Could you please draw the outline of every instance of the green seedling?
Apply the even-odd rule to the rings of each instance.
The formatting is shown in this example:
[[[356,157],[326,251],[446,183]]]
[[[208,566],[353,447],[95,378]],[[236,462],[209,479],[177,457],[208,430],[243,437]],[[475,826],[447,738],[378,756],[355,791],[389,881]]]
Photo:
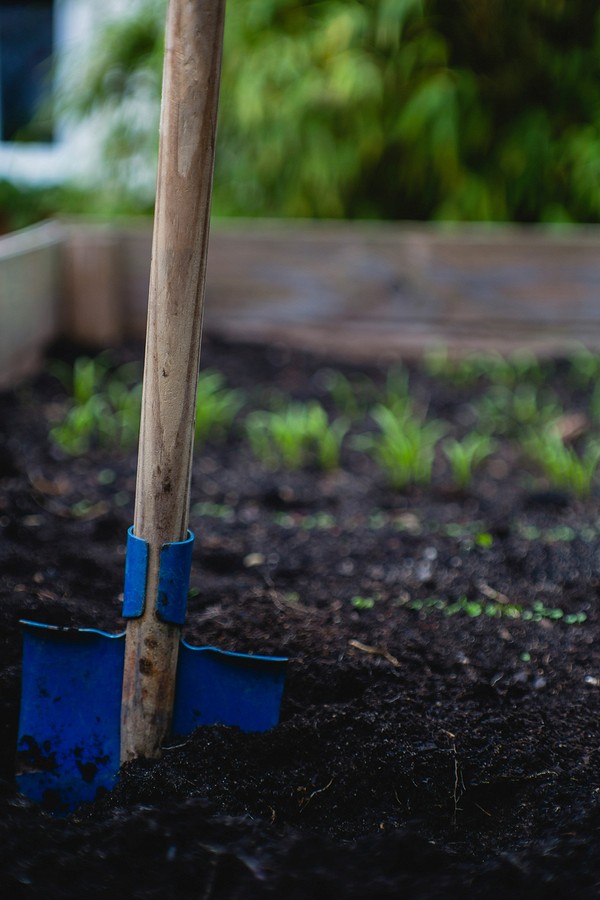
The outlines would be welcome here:
[[[314,441],[318,467],[323,470],[330,471],[339,467],[343,440],[348,430],[348,422],[342,418],[338,418],[330,424],[325,422],[324,415],[319,415],[319,422],[315,430]]]
[[[566,525],[562,525],[546,529],[543,534],[543,539],[545,543],[572,542],[578,536],[574,529]]]
[[[50,430],[50,435],[55,442],[63,451],[72,456],[78,456],[87,453],[94,442],[102,444],[111,441],[114,436],[109,411],[103,396],[93,396],[82,405],[76,405],[68,409],[62,421]]]
[[[474,544],[482,549],[490,549],[493,545],[493,536],[488,532],[482,531],[484,532],[479,532],[473,537]]]
[[[447,429],[446,423],[436,420],[424,422],[407,411],[403,416],[397,416],[393,410],[379,403],[371,413],[380,430],[378,434],[361,435],[354,444],[359,448],[371,453],[377,463],[384,472],[391,487],[401,489],[411,485],[426,485],[431,481],[437,443]]]
[[[451,358],[446,348],[433,348],[425,354],[424,361],[425,370],[430,376],[442,379],[460,388],[473,387],[482,379],[492,384],[513,388],[520,383],[528,382],[540,385],[544,379],[544,367],[534,355],[525,350],[516,351],[507,358],[498,353],[473,353],[457,358]]]
[[[226,388],[224,378],[219,372],[212,370],[207,370],[200,373],[198,384],[195,427],[195,438],[198,443],[202,443],[209,439],[214,440],[223,440],[231,427],[236,416],[244,404],[244,398],[240,391]]]
[[[320,512],[313,515],[307,515],[301,518],[298,526],[304,530],[330,530],[337,527],[337,522],[334,516],[326,512]]]
[[[482,354],[469,354],[464,357],[451,358],[446,347],[433,347],[424,354],[423,365],[425,372],[431,377],[439,379],[460,388],[473,387],[483,375],[489,372],[490,357]]]
[[[351,598],[351,605],[356,609],[361,611],[373,609],[375,605],[375,598],[368,596],[355,596]]]
[[[472,618],[476,618],[484,615],[493,618],[502,618],[519,619],[526,621],[539,622],[543,620],[561,621],[568,625],[583,624],[587,619],[586,613],[582,611],[574,613],[566,613],[560,608],[547,607],[540,601],[535,601],[531,607],[509,602],[473,600],[461,595],[456,601],[451,601],[437,597],[431,597],[424,599],[400,599],[397,604],[426,615],[436,611],[448,616],[459,614],[464,614]]]
[[[330,423],[323,407],[316,400],[308,403],[292,403],[280,412],[255,411],[246,417],[246,430],[254,455],[269,468],[279,468],[298,469],[311,463],[324,470],[330,470],[339,466],[342,443],[348,429],[348,422],[343,418],[339,418]]]
[[[569,367],[568,374],[568,381],[577,388],[584,389],[591,387],[592,385],[597,386],[600,379],[600,355],[589,350],[585,346],[581,345],[572,352],[568,358]]]
[[[448,438],[443,442],[442,447],[444,453],[449,462],[454,483],[459,489],[464,490],[470,486],[475,471],[495,450],[496,444],[488,435],[471,432],[460,441],[453,438]]]
[[[391,410],[397,418],[404,418],[412,413],[413,407],[410,395],[409,384],[409,375],[408,370],[401,366],[397,366],[390,369],[387,375],[383,398],[380,404]]]
[[[235,520],[235,511],[229,506],[225,504],[220,504],[209,501],[201,501],[192,506],[190,512],[191,516],[201,516],[210,518],[221,519],[230,522]]]
[[[494,385],[483,395],[475,405],[480,430],[495,434],[512,434],[521,432],[524,427],[543,427],[556,420],[564,411],[554,395],[548,392],[541,392],[534,384],[527,382],[518,385],[513,389],[505,385]]]
[[[350,381],[344,374],[337,370],[328,369],[322,372],[324,386],[330,395],[335,407],[347,421],[356,421],[363,416],[368,406],[369,400],[374,394],[375,388],[371,380],[365,377],[359,380]]]
[[[109,355],[105,352],[94,358],[85,356],[77,358],[72,366],[59,360],[52,361],[49,366],[50,373],[59,380],[75,405],[83,405],[102,390],[109,368],[110,362]]]
[[[76,360],[71,369],[60,362],[52,366],[53,374],[60,379],[70,395],[69,404],[62,421],[50,430],[51,437],[64,451],[73,456],[82,455],[95,446],[105,447],[112,446],[130,447],[137,440],[141,402],[141,387],[135,382],[139,375],[139,367],[135,366],[137,376],[133,377],[133,367],[128,365],[110,372],[108,354],[104,353],[93,359],[84,356]]]
[[[600,443],[588,442],[580,456],[574,448],[565,444],[559,434],[550,427],[541,432],[530,431],[522,443],[523,450],[530,460],[540,466],[551,487],[568,490],[578,497],[586,497],[591,493],[597,469],[600,462]]]
[[[446,348],[436,348],[426,353],[424,359],[424,369],[430,376],[447,382],[458,388],[466,388],[475,386],[482,379],[493,381],[495,372],[505,362],[499,354],[489,353],[471,353],[457,357],[451,357]]]
[[[138,439],[141,408],[142,385],[137,383],[130,387],[127,383],[120,380],[118,371],[115,377],[108,380],[106,386],[107,407],[113,433],[114,443],[124,448],[132,447]]]
[[[426,374],[433,378],[437,378],[446,380],[450,380],[451,368],[451,363],[447,348],[442,345],[435,345],[426,349],[423,356],[422,365]]]
[[[334,516],[326,512],[320,512],[313,514],[306,515],[298,513],[278,512],[273,515],[273,522],[283,528],[299,528],[306,531],[317,530],[330,530],[338,526],[338,523]]]
[[[490,368],[490,376],[493,383],[499,385],[514,388],[526,383],[539,386],[545,379],[545,366],[529,351],[524,349],[515,351],[506,358],[499,355],[494,355],[492,364]]]
[[[130,448],[138,440],[142,390],[139,364],[125,364],[111,372],[107,353],[93,359],[82,357],[76,360],[72,368],[60,363],[52,365],[53,374],[62,382],[69,394],[69,402],[63,420],[50,430],[51,437],[65,452],[75,456],[88,452],[93,446]],[[225,389],[223,377],[218,372],[206,371],[199,376],[198,403],[196,422],[196,437],[198,441],[223,438],[243,403],[241,392]]]

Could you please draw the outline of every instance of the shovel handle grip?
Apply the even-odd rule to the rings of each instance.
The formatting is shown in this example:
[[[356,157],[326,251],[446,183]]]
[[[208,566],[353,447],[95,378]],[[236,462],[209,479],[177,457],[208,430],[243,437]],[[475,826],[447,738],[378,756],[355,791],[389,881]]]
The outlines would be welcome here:
[[[151,758],[159,755],[162,743],[169,730],[173,708],[180,627],[160,621],[155,614],[162,544],[181,541],[187,536],[197,381],[200,351],[224,17],[225,0],[170,0],[167,19],[157,189],[152,253],[134,525],[134,534],[148,543],[149,553],[145,591],[146,603],[142,617],[128,621],[125,655],[121,724],[121,762],[140,756]]]

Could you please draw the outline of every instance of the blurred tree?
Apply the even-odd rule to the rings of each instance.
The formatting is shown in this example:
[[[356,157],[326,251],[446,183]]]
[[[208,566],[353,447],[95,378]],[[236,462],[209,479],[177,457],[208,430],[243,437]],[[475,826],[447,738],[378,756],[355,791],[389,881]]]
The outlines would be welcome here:
[[[597,221],[600,217],[600,8],[582,0],[230,0],[227,13],[214,209],[221,214],[250,215],[523,221]],[[105,165],[100,173],[106,205],[152,205],[165,0],[143,0],[103,31],[79,78],[62,101],[74,116],[95,116],[103,141]]]

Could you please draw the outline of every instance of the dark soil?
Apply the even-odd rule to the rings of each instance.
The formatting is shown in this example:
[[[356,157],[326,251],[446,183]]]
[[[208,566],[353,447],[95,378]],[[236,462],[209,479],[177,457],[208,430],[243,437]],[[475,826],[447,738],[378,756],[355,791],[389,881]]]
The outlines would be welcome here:
[[[57,382],[46,374],[0,398],[0,579],[1,879],[4,897],[234,898],[336,896],[346,898],[598,897],[600,893],[599,611],[600,567],[597,497],[581,501],[520,478],[508,442],[463,495],[453,490],[442,460],[429,490],[390,491],[375,466],[348,445],[339,472],[265,473],[236,433],[224,445],[209,445],[196,455],[191,524],[197,535],[186,636],[192,643],[290,657],[281,724],[266,734],[245,734],[227,727],[206,727],[167,748],[161,761],[130,764],[113,792],[66,818],[54,818],[14,792],[13,780],[20,684],[20,618],[119,631],[125,536],[132,518],[135,456],[99,450],[71,460],[49,443],[46,423],[63,396]],[[325,402],[321,360],[275,348],[226,346],[206,341],[202,364],[222,370],[231,386],[245,389],[252,404],[274,386],[301,400],[315,395]],[[433,383],[426,375],[412,371],[412,383],[435,415],[455,422],[460,432],[470,391]],[[461,598],[498,609],[509,601],[523,610],[561,608],[563,617],[447,614],[447,606]],[[552,369],[556,390],[567,391],[559,364]],[[585,622],[567,624],[574,613],[586,613]],[[381,383],[385,374],[374,367],[368,374]]]

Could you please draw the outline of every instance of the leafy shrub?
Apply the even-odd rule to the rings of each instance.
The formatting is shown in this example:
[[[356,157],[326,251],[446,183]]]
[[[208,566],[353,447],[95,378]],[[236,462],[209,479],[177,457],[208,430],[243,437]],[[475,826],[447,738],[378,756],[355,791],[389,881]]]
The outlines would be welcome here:
[[[600,214],[600,105],[598,101],[600,10],[584,0],[526,0],[508,5],[491,0],[290,0],[248,0],[230,6],[227,13],[214,210],[224,214],[544,222],[597,221]],[[97,117],[99,134],[107,111],[111,125],[104,135],[105,166],[100,176],[114,203],[125,202],[136,190],[142,206],[151,202],[156,143],[165,0],[142,0],[99,34],[96,46],[69,87],[62,106],[72,114]]]

